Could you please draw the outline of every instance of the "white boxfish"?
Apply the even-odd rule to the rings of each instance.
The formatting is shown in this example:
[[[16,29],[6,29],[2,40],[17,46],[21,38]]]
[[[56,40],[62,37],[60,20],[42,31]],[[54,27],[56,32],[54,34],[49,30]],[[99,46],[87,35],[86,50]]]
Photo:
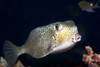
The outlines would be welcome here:
[[[14,67],[14,65],[19,55],[26,53],[30,55],[35,58],[42,58],[50,54],[58,53],[66,51],[71,48],[78,42],[81,40],[81,35],[79,35],[77,27],[72,20],[68,20],[68,21],[61,22],[57,22],[53,23],[40,27],[38,27],[34,29],[31,31],[27,40],[24,45],[20,46],[17,46],[10,42],[11,41],[6,40],[4,43],[4,55],[7,62],[10,67]]]

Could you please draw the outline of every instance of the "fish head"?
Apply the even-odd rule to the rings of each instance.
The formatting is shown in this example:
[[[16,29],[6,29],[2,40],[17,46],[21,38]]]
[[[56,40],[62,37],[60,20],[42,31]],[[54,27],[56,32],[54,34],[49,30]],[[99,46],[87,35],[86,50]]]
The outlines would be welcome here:
[[[52,37],[52,41],[54,42],[53,47],[53,51],[51,52],[55,53],[58,52],[56,53],[64,51],[68,49],[74,45],[81,40],[81,35],[79,35],[77,27],[74,23],[74,22],[70,20],[68,21],[60,22],[56,22],[54,25],[54,35]]]

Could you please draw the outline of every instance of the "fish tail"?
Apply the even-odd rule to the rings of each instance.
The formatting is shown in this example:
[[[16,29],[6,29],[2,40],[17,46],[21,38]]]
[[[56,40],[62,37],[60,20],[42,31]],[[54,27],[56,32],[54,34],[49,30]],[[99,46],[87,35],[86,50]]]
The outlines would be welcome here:
[[[98,5],[100,1],[100,0],[98,0],[96,4],[95,3],[95,8],[100,8],[100,6],[98,6]]]
[[[9,41],[7,39],[4,43],[4,47],[3,51],[5,58],[7,62],[10,67],[14,67],[14,66],[19,55],[24,54],[22,53],[26,53],[25,52],[24,48],[23,50],[22,47],[18,47]]]

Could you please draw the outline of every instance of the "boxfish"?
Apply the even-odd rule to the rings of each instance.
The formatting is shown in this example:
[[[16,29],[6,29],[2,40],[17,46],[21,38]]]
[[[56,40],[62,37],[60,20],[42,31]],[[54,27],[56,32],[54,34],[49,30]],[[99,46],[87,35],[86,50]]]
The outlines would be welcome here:
[[[8,40],[5,40],[4,45],[3,53],[4,53],[5,58],[7,62],[10,67],[14,67],[15,63],[16,62],[18,57],[22,54],[26,54],[25,53],[30,55],[35,58],[42,58],[50,54],[52,54],[64,52],[72,48],[77,42],[81,41],[81,34],[80,36],[77,28],[77,27],[74,23],[74,21],[70,20],[67,21],[59,22],[60,21],[52,23],[44,26],[38,27],[32,30],[29,35],[27,41],[21,46],[17,46],[13,44],[13,43]]]

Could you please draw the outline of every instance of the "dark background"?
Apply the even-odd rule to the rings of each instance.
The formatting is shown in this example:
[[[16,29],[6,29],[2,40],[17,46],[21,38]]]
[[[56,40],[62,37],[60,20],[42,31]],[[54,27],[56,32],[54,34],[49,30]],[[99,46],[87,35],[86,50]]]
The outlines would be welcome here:
[[[86,53],[85,49],[83,48],[87,45],[91,46],[96,53],[100,53],[100,16],[100,9],[94,9],[95,11],[94,13],[90,13],[90,12],[83,11],[79,8],[78,3],[82,0],[0,0],[0,56],[3,56],[4,58],[3,51],[3,44],[5,40],[9,40],[18,46],[20,46],[24,44],[27,39],[28,36],[32,29],[33,29],[37,27],[45,25],[53,22],[60,21],[73,20],[78,27],[79,31],[82,36],[82,41],[78,43],[77,44],[74,48],[70,50],[63,53],[51,55],[49,55],[43,58],[39,59],[32,58],[31,56],[24,54],[19,57],[18,60],[22,60],[20,61],[26,66],[41,67],[39,66],[46,67],[85,67],[85,63],[82,61],[82,57],[83,53]],[[88,1],[96,3],[99,0],[86,0]]]

